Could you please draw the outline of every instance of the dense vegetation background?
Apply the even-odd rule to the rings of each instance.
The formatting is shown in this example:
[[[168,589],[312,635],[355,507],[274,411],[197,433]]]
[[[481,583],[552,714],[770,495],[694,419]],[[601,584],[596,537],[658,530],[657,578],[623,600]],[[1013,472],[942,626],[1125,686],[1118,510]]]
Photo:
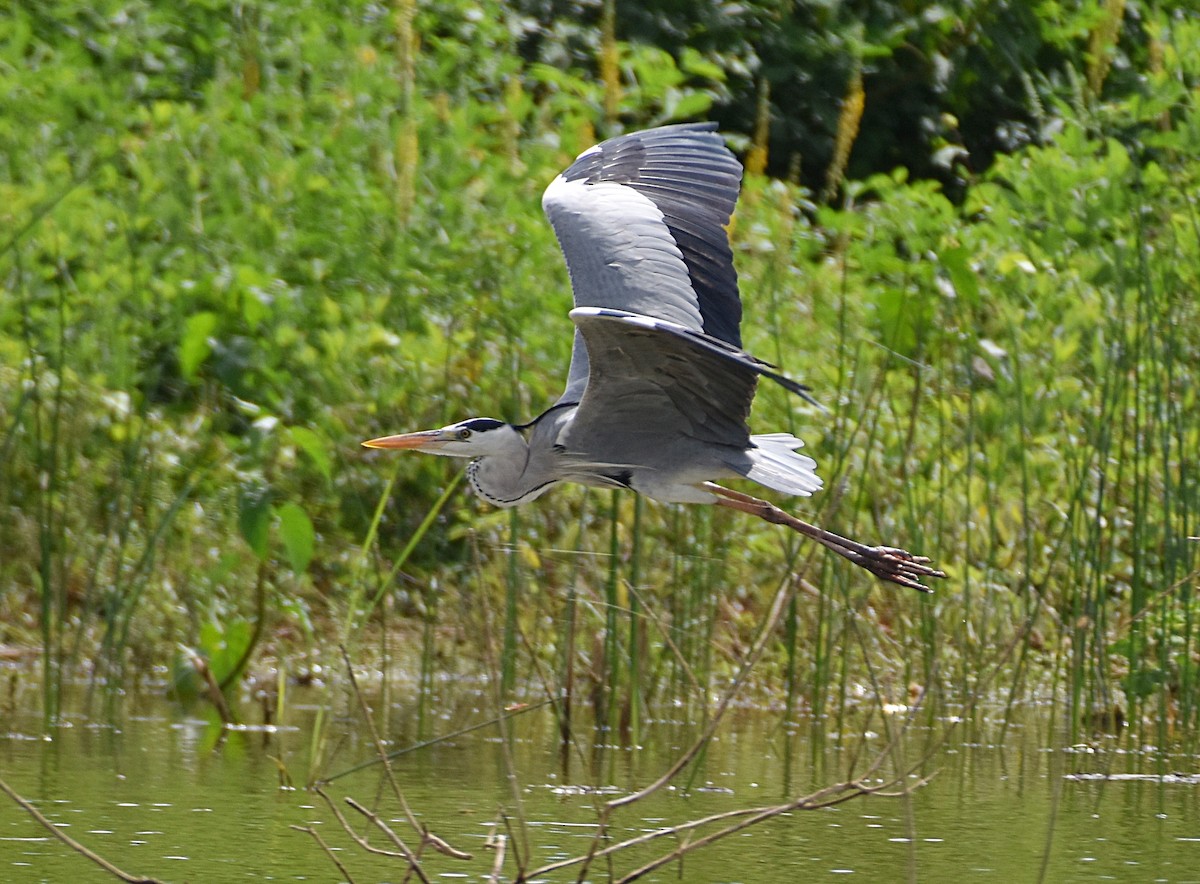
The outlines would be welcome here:
[[[1188,2],[688,2],[291,2],[12,4],[0,16],[0,643],[41,648],[51,716],[61,675],[85,661],[113,683],[172,664],[181,695],[193,673],[178,647],[197,649],[229,689],[247,664],[268,654],[295,672],[336,642],[373,635],[428,676],[498,661],[506,688],[577,681],[606,687],[630,720],[647,701],[692,692],[740,658],[772,588],[800,569],[816,593],[794,606],[761,675],[762,688],[824,712],[865,684],[900,697],[914,685],[960,696],[984,685],[1019,700],[1052,687],[1081,713],[1116,706],[1163,741],[1200,723],[1196,580],[1200,236],[1200,18]],[[764,388],[754,422],[805,436],[830,491],[795,505],[842,533],[928,552],[952,574],[932,598],[896,592],[750,519],[565,489],[515,513],[491,511],[462,494],[443,496],[453,476],[445,460],[369,456],[358,440],[483,412],[514,420],[537,413],[559,390],[570,344],[567,276],[538,202],[552,175],[597,138],[642,126],[699,118],[719,119],[749,169],[732,235],[746,304],[746,346],[813,386],[828,415]],[[494,659],[481,650],[480,636],[497,636]]]

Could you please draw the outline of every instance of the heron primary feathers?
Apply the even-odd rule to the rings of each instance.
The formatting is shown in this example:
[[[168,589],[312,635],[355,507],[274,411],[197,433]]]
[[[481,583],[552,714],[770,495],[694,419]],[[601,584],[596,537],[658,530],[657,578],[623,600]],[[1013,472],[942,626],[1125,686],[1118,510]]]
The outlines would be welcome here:
[[[480,416],[428,431],[383,437],[362,443],[371,448],[417,450],[439,455],[473,458],[467,473],[474,492],[497,507],[529,502],[561,482],[634,490],[657,501],[719,504],[791,527],[889,582],[927,591],[920,579],[945,576],[923,558],[895,548],[864,545],[802,521],[766,501],[717,485],[716,480],[743,477],[784,494],[808,496],[821,487],[814,460],[797,452],[803,441],[787,432],[752,436],[747,420],[759,377],[765,377],[812,402],[807,389],[741,349],[741,301],[726,228],[739,195],[742,167],[710,123],[667,126],[613,138],[587,150],[546,188],[542,203],[567,261],[574,297],[575,338],[564,394],[541,415],[522,425]]]

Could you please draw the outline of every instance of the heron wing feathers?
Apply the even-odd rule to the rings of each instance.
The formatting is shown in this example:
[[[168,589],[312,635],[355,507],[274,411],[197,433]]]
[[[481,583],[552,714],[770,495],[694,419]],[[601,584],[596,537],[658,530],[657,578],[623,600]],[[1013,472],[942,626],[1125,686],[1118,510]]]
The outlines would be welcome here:
[[[750,436],[752,448],[746,452],[748,462],[735,465],[746,477],[762,485],[784,493],[803,496],[809,496],[822,487],[822,481],[816,473],[816,461],[805,455],[799,454],[794,450],[803,446],[803,441],[791,434],[785,432]]]
[[[738,198],[742,168],[710,123],[670,126],[611,139],[585,152],[545,190],[542,206],[555,230],[568,264],[576,307],[610,308],[668,321],[740,348],[741,306],[726,227]],[[577,334],[567,388],[560,401],[578,401],[588,380],[587,352]]]
[[[747,418],[759,376],[767,376],[802,395],[807,388],[775,372],[745,352],[700,332],[665,320],[611,309],[582,307],[570,312],[590,354],[590,379],[568,431],[568,441],[595,438],[688,439],[740,449],[752,447]]]
[[[546,191],[543,204],[557,234],[568,265],[576,306],[611,307],[663,318],[699,330],[702,324],[698,301],[680,251],[663,220],[663,214],[651,199],[620,183],[568,181],[560,176]]]

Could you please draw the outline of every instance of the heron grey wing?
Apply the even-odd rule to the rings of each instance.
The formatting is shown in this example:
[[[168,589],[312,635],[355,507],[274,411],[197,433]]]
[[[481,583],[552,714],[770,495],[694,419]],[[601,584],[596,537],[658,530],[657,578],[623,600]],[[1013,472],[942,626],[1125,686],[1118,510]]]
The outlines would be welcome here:
[[[576,306],[605,307],[662,319],[709,335],[734,346],[740,346],[741,303],[726,229],[740,189],[741,166],[709,124],[686,124],[639,132],[606,141],[584,152],[545,192],[542,205],[554,228],[568,264]],[[566,393],[558,401],[578,401],[588,377],[585,348],[577,334]]]
[[[586,390],[590,370],[587,346],[581,332],[577,328],[574,334],[571,359],[566,387],[556,404],[580,402]]]
[[[752,445],[747,420],[759,375],[766,375],[801,393],[805,388],[781,376],[742,351],[695,330],[652,317],[601,308],[577,308],[570,313],[587,345],[590,361],[590,378],[580,404],[560,442],[569,450],[605,455],[595,447],[608,441],[627,460],[631,451],[645,450],[649,454],[690,440],[744,450]]]

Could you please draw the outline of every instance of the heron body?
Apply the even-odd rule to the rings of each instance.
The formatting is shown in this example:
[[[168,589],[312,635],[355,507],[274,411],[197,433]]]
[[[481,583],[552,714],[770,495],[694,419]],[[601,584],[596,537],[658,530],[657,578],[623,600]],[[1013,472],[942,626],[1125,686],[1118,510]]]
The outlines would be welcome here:
[[[587,150],[547,187],[542,203],[567,261],[574,298],[575,337],[565,390],[557,402],[527,424],[513,424],[487,417],[467,419],[439,429],[379,438],[363,443],[373,448],[418,450],[440,455],[473,458],[467,473],[474,493],[498,507],[525,504],[562,482],[631,490],[662,502],[723,505],[789,526],[891,582],[923,590],[922,576],[945,576],[926,564],[928,560],[891,547],[866,546],[801,521],[767,502],[717,485],[717,481],[743,477],[784,494],[807,496],[822,487],[813,459],[797,452],[804,442],[787,432],[752,436],[747,420],[759,378],[764,377],[811,401],[808,390],[742,350],[740,332],[742,306],[726,228],[739,195],[742,167],[710,124],[684,124],[637,132],[609,140]]]

